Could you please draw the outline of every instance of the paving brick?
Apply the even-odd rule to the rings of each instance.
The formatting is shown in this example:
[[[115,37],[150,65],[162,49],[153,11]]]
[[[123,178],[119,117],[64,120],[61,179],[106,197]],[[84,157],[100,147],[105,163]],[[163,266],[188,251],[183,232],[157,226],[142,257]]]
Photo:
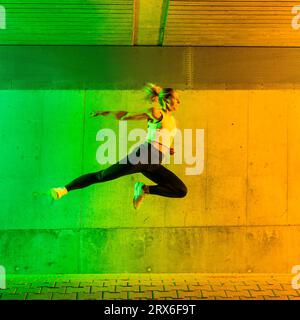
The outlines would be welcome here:
[[[179,279],[174,279],[174,282],[173,280],[172,284],[177,285],[184,285],[182,286],[188,285],[188,282],[187,281],[177,280]]]
[[[128,299],[128,295],[127,292],[103,292],[103,300],[111,300],[115,299],[117,300]]]
[[[163,292],[161,291],[153,291],[154,299],[169,298],[177,299],[176,298],[178,297],[177,292],[178,291],[174,290],[172,291]]]
[[[130,291],[128,295],[128,298],[131,299],[152,299],[153,297],[153,291],[136,292],[134,292]]]
[[[267,278],[265,279],[265,283],[270,284],[290,284],[291,282],[291,276],[282,278],[281,276],[280,278],[280,274],[278,277],[274,278]],[[260,283],[262,283],[261,279],[259,277],[254,280],[257,281]]]
[[[141,283],[141,281],[139,280],[129,280],[128,283],[133,286],[136,285],[140,285]],[[119,282],[118,283],[119,285]]]
[[[203,282],[199,283],[199,281],[193,280],[194,281],[187,280],[186,283],[188,286],[194,286],[205,285],[209,285],[209,283],[205,282]]]
[[[287,284],[280,284],[283,290],[293,290],[291,283]]]
[[[105,281],[101,280],[96,280],[93,282],[93,286],[104,286]]]
[[[257,277],[256,280],[253,281],[255,281],[259,280],[260,283],[273,284],[280,283],[279,278],[272,278],[274,277],[267,278],[263,278]]]
[[[205,297],[225,297],[223,298],[229,297],[225,294],[227,293],[223,290],[212,291],[202,290],[202,296]]]
[[[225,290],[227,297],[236,297],[238,298],[242,296],[245,297],[251,297],[251,295],[249,291],[245,290],[235,291]]]
[[[222,286],[228,286],[235,285],[230,281],[225,281],[222,279],[211,279],[204,282],[199,281],[200,286],[201,285],[205,284],[215,286],[213,285]]]
[[[90,293],[91,291],[91,287],[67,287],[66,290],[67,295],[69,293]]]
[[[150,283],[152,283],[150,284],[154,286],[157,285],[162,285],[164,281],[161,279],[157,280],[153,279],[151,279]],[[167,279],[166,282],[168,282]],[[149,282],[148,280],[147,283]]]
[[[84,281],[79,283],[79,287],[85,287],[94,285],[94,282],[92,281]]]
[[[239,297],[239,300],[265,300],[261,297]]]
[[[96,292],[98,293],[92,293],[88,294],[84,293],[78,293],[77,296],[77,300],[102,300],[102,293],[100,292]]]
[[[53,293],[52,298],[52,300],[76,300],[77,298],[77,294],[75,293]]]
[[[298,296],[288,295],[288,299],[291,300],[300,300],[300,296]]]
[[[31,286],[31,283],[10,283],[9,286],[11,288],[27,288]]]
[[[91,293],[104,292],[116,292],[116,286],[109,286],[105,287],[99,286],[92,286],[91,291]]]
[[[37,294],[41,293],[42,288],[40,287],[19,287],[21,288],[16,288],[18,294],[19,292],[19,294],[26,293],[33,293]]]
[[[120,274],[117,278],[116,276],[116,281],[119,282],[119,281],[124,282],[128,282],[129,281],[129,277],[125,276],[127,277],[120,276]]]
[[[51,300],[52,293],[47,293],[39,294],[29,293],[26,298],[26,300]]]
[[[139,281],[141,283],[145,283],[149,284],[151,283],[151,279],[148,277],[139,277],[137,278],[132,278],[131,277],[130,282],[132,282],[132,280]]]
[[[269,296],[275,296],[274,292],[271,290],[262,290],[258,291],[254,290],[249,290],[250,293],[252,297],[256,297]]]
[[[210,290],[215,291],[221,290],[221,291],[226,289],[227,290],[236,291],[236,286],[235,286],[231,284],[211,284],[212,289]]]
[[[14,294],[16,293],[18,289],[17,287],[13,288],[6,287],[8,288],[4,289],[0,289],[0,294],[3,293],[10,294]],[[18,293],[22,293],[24,292],[19,292],[18,290]]]
[[[297,291],[297,295],[300,296],[300,290],[297,290],[293,289],[296,293]]]
[[[257,285],[259,284],[248,284],[246,285],[238,285],[234,286],[235,288],[236,289],[231,291],[237,291],[250,290],[254,290],[258,291],[262,289]]]
[[[160,281],[162,279],[168,279],[170,278],[170,274],[164,273],[166,274],[162,274],[156,273],[158,274],[152,273],[154,274],[151,273],[147,274],[142,274],[142,277],[140,278],[143,278],[147,280],[152,281],[150,280],[157,281],[157,280]]]
[[[66,287],[62,287],[58,288],[54,287],[55,288],[44,287],[42,288],[41,289],[41,293],[65,293],[66,291]]]
[[[289,300],[288,296],[283,296],[284,295],[280,296],[272,296],[274,297],[267,296],[263,296],[263,299],[266,300]]]
[[[177,293],[178,291],[178,297],[182,299],[185,299],[190,297],[191,298],[201,298],[203,297],[202,292],[201,290],[187,291],[182,291],[178,290]]]
[[[55,287],[55,282],[53,281],[33,281],[31,285],[31,287]]]
[[[125,291],[129,292],[128,291],[136,292],[140,292],[141,290],[140,291],[140,286],[138,285],[134,286],[116,286],[115,289],[116,292],[123,292],[121,291],[127,292]]]
[[[68,285],[66,286],[73,287],[79,287],[80,283],[80,281],[76,280],[70,280]]]
[[[0,300],[25,300],[26,296],[26,294],[25,293],[21,294],[16,294],[2,293],[1,298],[0,296]]]
[[[144,285],[144,284],[140,286],[140,291],[164,291],[164,289],[163,285]]]
[[[284,289],[281,284],[260,284],[256,285],[259,286],[260,290],[284,290]],[[290,289],[292,289],[291,287]]]
[[[280,283],[280,287],[281,286],[283,290],[287,290],[291,289],[295,290],[297,289],[294,289],[292,284],[290,283]]]
[[[59,281],[55,283],[55,287],[75,287],[73,288],[79,287],[80,282],[78,281]]]
[[[104,282],[104,286],[112,286],[117,284],[117,280],[116,279],[114,280],[105,280]]]
[[[117,278],[116,285],[119,286],[126,286],[133,285],[130,281],[126,280],[118,280]]]
[[[186,284],[164,284],[164,291],[174,290],[189,291],[188,285]]]
[[[236,286],[239,285],[244,286],[242,285],[252,284],[251,282],[247,283],[243,280],[239,280],[235,279],[234,280],[230,280],[228,281],[230,285],[231,284]]]
[[[296,290],[273,290],[274,294],[274,295],[278,296],[285,295],[300,296],[299,295]]]
[[[196,285],[192,285],[188,284],[188,287],[190,291],[197,290],[202,290],[213,291],[213,289],[211,285],[207,284]]]
[[[246,279],[243,281],[244,285],[248,285],[259,284],[257,283],[262,284],[268,284],[268,282],[264,279],[260,279],[258,278],[254,280],[252,279]]]

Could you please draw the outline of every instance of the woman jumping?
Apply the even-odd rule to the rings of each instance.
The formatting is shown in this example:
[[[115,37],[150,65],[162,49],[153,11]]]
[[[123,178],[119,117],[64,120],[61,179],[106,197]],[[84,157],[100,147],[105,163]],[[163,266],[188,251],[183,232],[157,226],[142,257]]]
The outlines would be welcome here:
[[[173,146],[176,129],[176,123],[173,114],[178,108],[179,102],[178,94],[173,88],[161,88],[152,84],[148,84],[145,88],[148,94],[147,98],[155,104],[147,112],[143,113],[130,114],[125,111],[114,112],[108,111],[96,111],[91,113],[91,117],[102,116],[113,114],[117,120],[147,120],[148,124],[148,132],[146,142],[141,145],[123,159],[106,169],[97,172],[86,174],[74,180],[62,188],[55,188],[51,189],[51,195],[54,200],[59,199],[72,190],[84,188],[93,184],[112,180],[127,175],[137,173],[141,173],[152,181],[157,185],[146,185],[141,182],[135,182],[134,189],[133,204],[135,209],[139,208],[141,203],[146,195],[158,195],[166,197],[179,198],[185,197],[187,193],[187,189],[185,185],[176,175],[161,164],[164,156],[168,153],[174,155],[174,150]],[[167,139],[163,139],[164,143],[158,138],[166,132],[170,133]],[[132,163],[135,156],[143,160],[136,163]]]

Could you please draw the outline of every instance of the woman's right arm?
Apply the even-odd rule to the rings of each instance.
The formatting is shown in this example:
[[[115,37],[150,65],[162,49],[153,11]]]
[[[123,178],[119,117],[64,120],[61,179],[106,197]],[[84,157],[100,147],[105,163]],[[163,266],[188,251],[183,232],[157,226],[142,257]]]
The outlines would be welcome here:
[[[151,107],[153,108],[148,109],[148,112],[140,113],[135,113],[124,111],[119,111],[115,112],[111,111],[93,111],[90,113],[90,117],[105,116],[112,114],[117,120],[141,120],[148,119],[146,120],[153,119],[158,119],[161,117],[161,113],[160,109],[156,107]]]
[[[119,111],[115,112],[111,111],[94,111],[90,113],[90,117],[105,116],[112,114],[117,120],[138,120],[149,119],[147,113],[135,113],[124,111]]]

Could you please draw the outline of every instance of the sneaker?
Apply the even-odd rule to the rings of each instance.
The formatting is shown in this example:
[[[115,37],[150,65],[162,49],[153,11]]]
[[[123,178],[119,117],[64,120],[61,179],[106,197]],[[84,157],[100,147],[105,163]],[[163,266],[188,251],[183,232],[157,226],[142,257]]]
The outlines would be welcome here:
[[[50,191],[51,196],[53,200],[57,200],[59,199],[68,193],[67,189],[65,188],[52,188]]]
[[[143,189],[144,183],[140,182],[136,182],[134,186],[134,190],[133,205],[135,209],[139,209],[140,206],[142,201],[144,200],[145,196],[144,190]]]

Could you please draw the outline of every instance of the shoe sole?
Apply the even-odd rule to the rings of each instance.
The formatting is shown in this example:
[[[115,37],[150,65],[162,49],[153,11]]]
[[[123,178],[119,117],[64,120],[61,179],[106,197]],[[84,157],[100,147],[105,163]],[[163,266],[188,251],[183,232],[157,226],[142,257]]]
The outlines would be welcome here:
[[[136,183],[135,183],[134,187],[134,191],[133,204],[135,209],[138,209],[139,207],[138,205],[137,207],[136,201],[141,195],[139,191],[140,190],[140,186],[143,185],[142,183],[138,182]]]
[[[51,189],[50,192],[50,194],[53,200],[57,200],[58,198],[57,192],[55,190]]]

